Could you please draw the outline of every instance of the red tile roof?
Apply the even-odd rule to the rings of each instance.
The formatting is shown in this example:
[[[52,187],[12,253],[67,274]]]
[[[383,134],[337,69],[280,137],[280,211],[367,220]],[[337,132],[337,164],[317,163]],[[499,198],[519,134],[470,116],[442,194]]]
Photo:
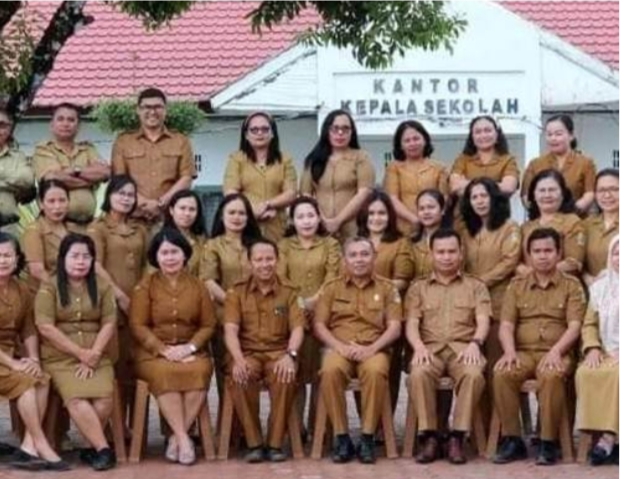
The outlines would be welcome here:
[[[156,32],[146,32],[140,20],[132,19],[103,2],[89,1],[85,11],[96,19],[93,23],[77,32],[66,44],[57,58],[54,67],[36,96],[35,107],[46,107],[64,100],[83,105],[93,104],[105,96],[119,98],[133,95],[146,86],[160,87],[172,98],[203,101],[279,54],[292,44],[297,33],[313,23],[317,17],[310,11],[286,25],[279,26],[261,36],[251,33],[249,20],[244,17],[257,4],[248,2],[197,2],[187,13]],[[507,2],[505,6],[516,13],[559,35],[576,46],[618,68],[618,3],[610,1],[590,2],[565,2],[535,1],[531,2]],[[59,2],[31,3],[49,19]]]
[[[555,34],[589,54],[596,57],[615,69],[619,69],[619,1],[522,1],[502,2],[505,7],[526,19]]]

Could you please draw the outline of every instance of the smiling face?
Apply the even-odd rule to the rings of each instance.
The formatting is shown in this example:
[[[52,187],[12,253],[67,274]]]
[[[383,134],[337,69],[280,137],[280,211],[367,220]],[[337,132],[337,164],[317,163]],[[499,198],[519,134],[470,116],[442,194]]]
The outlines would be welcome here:
[[[293,217],[293,223],[298,236],[305,238],[311,238],[316,235],[321,219],[313,205],[306,203],[297,204]]]
[[[496,128],[491,121],[484,119],[479,119],[473,124],[471,133],[473,141],[478,151],[489,151],[493,149],[497,141],[498,134]]]
[[[558,182],[553,178],[547,177],[537,182],[534,195],[537,206],[541,214],[552,214],[558,212],[561,207],[563,200],[563,194]]]
[[[248,121],[246,132],[246,138],[252,148],[257,149],[261,149],[268,148],[273,136],[270,123],[263,115],[256,115]]]
[[[137,200],[136,191],[135,187],[132,183],[128,183],[110,195],[110,200],[111,210],[124,215],[129,214],[132,210]]]
[[[545,130],[546,141],[550,152],[556,155],[563,155],[568,153],[571,148],[571,143],[574,138],[573,134],[569,132],[565,125],[559,120],[553,120],[547,124]]]
[[[389,223],[389,214],[385,205],[381,200],[376,200],[370,204],[368,208],[367,229],[372,234],[383,234]]]
[[[372,275],[374,268],[374,263],[376,255],[374,249],[369,241],[356,241],[347,245],[344,250],[344,263],[347,270],[352,277],[357,278],[365,278]]]
[[[185,262],[185,255],[183,249],[166,240],[160,246],[157,252],[156,258],[161,272],[167,275],[174,275],[180,272],[184,268]]]
[[[234,199],[224,206],[222,218],[224,223],[224,227],[227,232],[240,233],[245,229],[248,219],[244,202],[240,199]]]
[[[278,259],[275,251],[272,245],[263,243],[259,243],[252,246],[250,253],[250,263],[252,274],[258,280],[266,282],[271,280],[274,276],[276,272],[277,261]]]
[[[65,268],[68,278],[75,280],[80,280],[86,278],[92,265],[93,258],[86,244],[82,243],[74,243],[69,249],[65,258]]]
[[[417,216],[420,223],[425,227],[430,228],[440,225],[443,217],[443,211],[436,199],[429,194],[424,194],[419,199],[417,205]]]
[[[166,115],[166,104],[162,98],[156,97],[142,99],[137,108],[137,112],[140,122],[142,128],[151,129],[156,129],[161,128],[164,126]]]
[[[352,126],[349,117],[346,115],[337,115],[334,119],[329,129],[329,141],[332,147],[338,149],[343,149],[348,147],[349,145],[352,133]]]
[[[195,197],[185,197],[177,200],[176,202],[169,210],[175,225],[182,230],[187,230],[192,226],[198,215],[198,206]]]
[[[619,178],[612,175],[605,175],[600,177],[597,181],[595,192],[597,204],[604,213],[615,213],[619,211]]]
[[[402,134],[400,144],[401,142],[401,148],[407,158],[416,159],[423,157],[426,140],[420,132],[413,128],[408,127]]]

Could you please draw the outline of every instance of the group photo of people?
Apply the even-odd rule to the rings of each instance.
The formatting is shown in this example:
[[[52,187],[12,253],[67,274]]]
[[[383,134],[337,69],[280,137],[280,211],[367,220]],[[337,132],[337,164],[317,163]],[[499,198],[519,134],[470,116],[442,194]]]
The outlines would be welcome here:
[[[42,138],[28,159],[14,139],[15,118],[0,108],[0,395],[10,402],[16,429],[24,432],[9,461],[12,467],[34,471],[64,471],[78,466],[62,456],[60,445],[74,427],[82,438],[79,461],[100,472],[118,465],[110,424],[119,419],[127,446],[135,439],[140,387],[144,382],[159,408],[164,461],[190,466],[201,458],[198,437],[215,434],[215,443],[239,444],[240,457],[229,460],[252,463],[289,461],[296,441],[309,453],[331,432],[329,461],[374,464],[395,441],[402,445],[411,423],[411,450],[402,453],[422,465],[441,460],[468,467],[481,456],[499,465],[532,458],[534,465],[550,466],[571,455],[574,444],[584,448],[575,455],[593,465],[619,464],[619,169],[599,169],[577,141],[573,118],[561,113],[545,120],[543,153],[535,159],[515,158],[497,118],[485,115],[471,119],[463,149],[449,167],[438,159],[430,132],[417,120],[400,121],[390,142],[392,158],[378,178],[375,165],[382,161],[361,147],[355,121],[348,110],[333,110],[323,119],[317,140],[303,159],[281,149],[279,125],[270,113],[253,110],[241,123],[239,145],[232,145],[221,184],[223,196],[213,218],[206,219],[203,200],[193,186],[197,175],[191,138],[165,127],[168,102],[164,91],[147,87],[136,96],[140,129],[119,134],[107,159],[89,141],[78,141],[82,109],[68,102],[53,108],[49,138]],[[527,436],[528,394],[536,396],[536,438]],[[48,431],[45,418],[54,395],[62,403],[53,430]],[[20,205],[37,204],[38,216],[31,221],[20,215]],[[360,424],[357,434],[348,419],[353,398]],[[201,431],[207,407],[217,428]],[[269,393],[269,415],[265,424],[260,397]],[[524,218],[513,218],[513,201],[522,201]],[[211,388],[217,388],[218,403],[206,400]],[[234,409],[233,424],[225,424],[229,407]],[[394,414],[407,429],[394,430]]]

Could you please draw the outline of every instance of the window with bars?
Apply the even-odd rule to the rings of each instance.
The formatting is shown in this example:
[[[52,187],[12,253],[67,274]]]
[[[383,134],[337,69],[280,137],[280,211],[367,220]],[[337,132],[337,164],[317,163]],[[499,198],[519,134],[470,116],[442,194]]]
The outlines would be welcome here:
[[[201,173],[202,171],[202,155],[200,154],[195,154],[194,156],[194,160],[195,166],[197,173]]]
[[[612,164],[613,168],[615,168],[619,169],[619,150],[613,150],[612,155]]]

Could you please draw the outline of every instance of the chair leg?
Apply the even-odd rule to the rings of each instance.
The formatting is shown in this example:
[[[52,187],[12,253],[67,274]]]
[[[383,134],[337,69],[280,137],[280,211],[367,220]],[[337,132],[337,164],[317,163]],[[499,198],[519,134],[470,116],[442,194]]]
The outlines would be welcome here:
[[[492,412],[491,419],[490,429],[486,451],[486,456],[490,459],[494,457],[496,453],[500,434],[501,426],[501,421],[497,409],[494,408]]]
[[[226,381],[224,385],[222,394],[223,402],[221,412],[221,419],[219,440],[218,453],[218,460],[224,460],[228,459],[234,412],[234,407],[231,390],[231,385]]]
[[[129,457],[128,459],[130,463],[138,463],[141,457],[144,441],[146,425],[146,420],[148,412],[149,393],[148,384],[144,381],[138,380],[135,393],[135,400],[133,416],[133,427]]]
[[[213,433],[211,425],[208,402],[208,397],[201,407],[197,421],[202,443],[205,459],[210,460],[214,460],[216,456],[215,453],[215,446],[213,438]]]
[[[303,447],[300,432],[300,423],[297,405],[295,400],[291,408],[289,415],[288,421],[288,425],[292,454],[294,459],[300,459],[304,458]]]
[[[386,450],[388,459],[394,459],[398,457],[397,447],[396,442],[392,409],[390,388],[385,388],[385,397],[383,405],[382,415],[383,431],[385,439]]]
[[[110,420],[117,460],[121,462],[126,462],[127,458],[124,431],[124,413],[123,413],[119,387],[117,381],[114,382],[113,399],[113,403],[112,414]]]
[[[327,414],[325,403],[320,390],[320,393],[317,398],[317,402],[314,433],[311,455],[311,459],[321,459],[325,432],[326,432]]]
[[[586,463],[588,454],[591,447],[593,438],[592,434],[583,431],[579,431],[579,438],[577,454],[577,461],[580,463]]]

